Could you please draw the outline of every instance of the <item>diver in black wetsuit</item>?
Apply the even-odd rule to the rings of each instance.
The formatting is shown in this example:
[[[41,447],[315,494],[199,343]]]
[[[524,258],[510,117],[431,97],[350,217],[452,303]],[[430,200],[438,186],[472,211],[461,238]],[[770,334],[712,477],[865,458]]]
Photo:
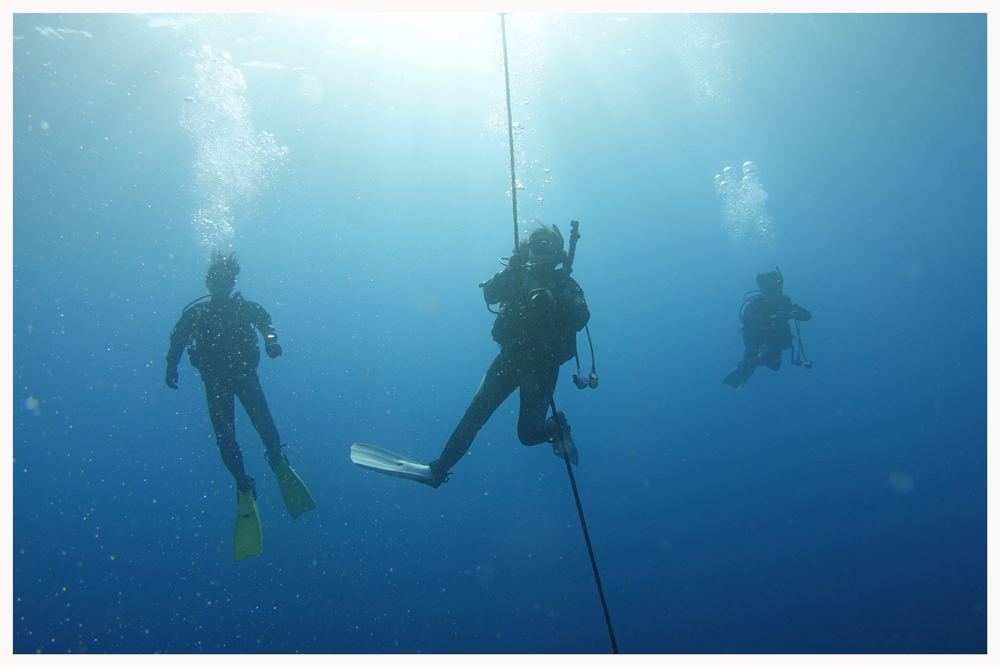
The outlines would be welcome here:
[[[552,441],[554,451],[561,456],[561,448],[557,445],[558,428],[552,417],[546,417],[561,365],[575,355],[575,334],[587,324],[590,314],[582,289],[566,272],[555,268],[567,259],[559,229],[543,226],[533,232],[519,254],[514,253],[505,269],[481,285],[487,305],[500,303],[499,313],[492,328],[492,335],[501,350],[492,363],[464,416],[452,434],[439,458],[429,464],[434,479],[416,480],[436,488],[447,479],[450,470],[468,450],[477,434],[494,412],[515,389],[520,388],[520,408],[517,430],[520,443],[529,446]],[[574,463],[578,455],[569,435],[571,431],[563,413],[559,412],[558,417],[570,458]]]
[[[792,301],[790,297],[783,294],[783,276],[777,266],[775,271],[756,275],[756,280],[761,292],[746,300],[740,314],[745,351],[744,356],[735,369],[721,381],[738,389],[744,385],[759,365],[764,365],[776,371],[780,369],[783,349],[792,349],[794,340],[788,320],[809,321],[812,317],[810,312]],[[811,367],[811,362],[807,362],[807,367]]]
[[[238,397],[266,449],[266,456],[272,468],[283,458],[278,431],[270,412],[256,370],[261,356],[254,327],[263,335],[268,356],[273,359],[283,354],[269,315],[258,303],[245,300],[239,292],[231,296],[240,268],[232,254],[227,259],[217,252],[206,276],[206,283],[211,297],[209,301],[195,304],[184,311],[171,333],[165,382],[172,389],[177,389],[178,372],[177,366],[186,347],[192,366],[198,369],[205,386],[209,413],[223,461],[235,480],[240,493],[255,489],[254,479],[246,474],[242,454],[235,438],[234,417],[234,397]]]

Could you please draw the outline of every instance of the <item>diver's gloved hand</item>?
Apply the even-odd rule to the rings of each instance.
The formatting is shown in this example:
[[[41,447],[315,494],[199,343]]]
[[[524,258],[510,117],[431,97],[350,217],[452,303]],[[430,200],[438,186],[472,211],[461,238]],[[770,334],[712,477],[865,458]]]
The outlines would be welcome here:
[[[536,310],[547,310],[548,308],[553,302],[555,298],[553,294],[550,290],[543,288],[539,288],[529,292],[529,300],[532,308]]]
[[[179,377],[178,372],[176,367],[168,367],[165,376],[165,382],[168,387],[175,390],[178,389],[177,384]]]
[[[515,270],[523,266],[525,262],[522,256],[518,253],[514,253],[508,260],[507,268],[511,270]]]
[[[269,358],[274,359],[277,357],[282,355],[282,349],[279,344],[275,343],[270,343],[265,345],[265,350]]]

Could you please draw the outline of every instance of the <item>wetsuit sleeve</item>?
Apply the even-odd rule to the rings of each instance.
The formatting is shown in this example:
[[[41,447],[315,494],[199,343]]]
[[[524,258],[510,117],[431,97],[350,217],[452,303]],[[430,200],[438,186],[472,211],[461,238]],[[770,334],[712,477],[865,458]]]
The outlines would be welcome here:
[[[796,304],[787,295],[783,295],[780,307],[774,314],[779,319],[783,322],[792,319],[803,321],[807,321],[811,319],[811,313],[807,310]]]
[[[494,275],[492,278],[482,284],[485,302],[491,305],[500,302],[507,302],[516,298],[517,280],[517,270],[509,267]]]
[[[792,305],[791,317],[796,320],[803,321],[808,321],[812,319],[811,312],[797,304],[793,302]]]
[[[277,337],[276,332],[271,322],[271,318],[264,308],[252,301],[244,301],[243,306],[243,314],[247,321],[251,322],[260,332],[264,339],[265,347],[277,343]]]
[[[174,368],[178,365],[185,348],[189,343],[191,336],[193,332],[198,313],[198,308],[190,308],[181,315],[181,317],[175,325],[170,335],[170,346],[166,358],[168,368]]]

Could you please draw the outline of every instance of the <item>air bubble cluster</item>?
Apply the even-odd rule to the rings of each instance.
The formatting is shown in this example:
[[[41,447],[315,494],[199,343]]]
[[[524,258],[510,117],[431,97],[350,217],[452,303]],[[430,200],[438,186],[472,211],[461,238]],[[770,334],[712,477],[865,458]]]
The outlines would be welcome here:
[[[722,219],[733,243],[739,247],[759,244],[770,245],[774,237],[772,220],[765,210],[768,195],[759,181],[756,164],[752,161],[748,161],[743,164],[741,172],[731,167],[726,167],[721,174],[715,176],[716,193],[722,200]]]
[[[285,161],[287,148],[277,146],[272,135],[265,132],[256,134],[249,119],[250,109],[243,95],[247,85],[242,72],[233,66],[228,53],[214,54],[210,46],[204,46],[198,55],[195,103],[185,103],[180,123],[196,141],[196,154],[192,192],[198,200],[198,207],[191,219],[202,244],[211,248],[226,245],[234,235],[234,215],[230,207],[237,203],[252,206],[262,188],[266,187],[274,173]]]

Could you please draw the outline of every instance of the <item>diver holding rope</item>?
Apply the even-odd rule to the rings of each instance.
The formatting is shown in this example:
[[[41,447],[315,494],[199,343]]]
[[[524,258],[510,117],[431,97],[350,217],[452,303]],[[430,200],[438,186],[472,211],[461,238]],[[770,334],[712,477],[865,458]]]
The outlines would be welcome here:
[[[557,456],[567,456],[574,465],[578,462],[578,452],[570,437],[571,429],[562,411],[546,418],[558,377],[560,366],[576,356],[576,334],[589,322],[590,314],[581,286],[569,275],[570,269],[562,235],[556,226],[540,225],[508,260],[506,267],[481,285],[487,306],[500,303],[491,333],[501,349],[487,371],[467,410],[446,444],[439,458],[425,466],[383,449],[358,442],[352,448],[352,459],[357,464],[375,471],[411,479],[436,488],[449,479],[450,470],[465,455],[479,431],[499,407],[516,389],[520,389],[520,406],[517,430],[519,441],[527,447],[549,442]]]

